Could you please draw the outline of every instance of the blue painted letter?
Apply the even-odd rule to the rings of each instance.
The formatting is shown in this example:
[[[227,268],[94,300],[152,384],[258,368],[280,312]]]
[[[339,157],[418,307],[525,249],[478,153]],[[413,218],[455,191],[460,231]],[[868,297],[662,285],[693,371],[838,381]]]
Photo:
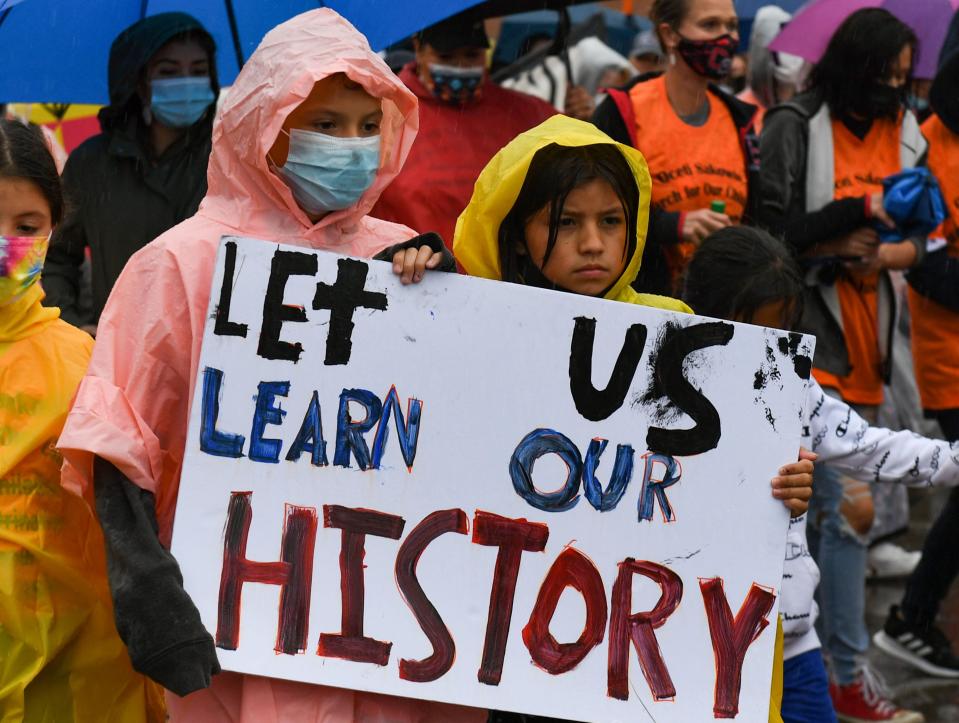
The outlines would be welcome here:
[[[543,511],[558,512],[570,509],[578,503],[579,497],[580,478],[583,465],[579,450],[572,441],[560,433],[550,429],[541,428],[529,433],[520,443],[513,454],[509,467],[510,473],[515,491],[532,506]],[[536,487],[532,479],[533,465],[538,458],[549,453],[557,454],[565,463],[568,469],[567,479],[561,488],[552,493],[542,493]]]
[[[604,493],[600,483],[596,477],[596,469],[599,464],[600,458],[609,442],[604,439],[592,439],[589,445],[583,468],[582,477],[586,498],[593,507],[602,512],[614,509],[621,499],[631,478],[633,470],[634,449],[629,445],[618,445],[610,480]]]
[[[671,456],[654,453],[649,453],[645,456],[646,462],[642,489],[639,499],[639,521],[652,520],[654,504],[654,496],[658,502],[666,522],[671,522],[675,520],[675,515],[665,493],[665,489],[680,481],[682,472],[680,463]],[[664,477],[660,480],[652,480],[653,468],[657,462],[665,467]]]
[[[380,421],[382,406],[380,401],[371,391],[360,389],[344,389],[340,396],[337,424],[334,462],[334,466],[349,467],[351,453],[355,458],[360,469],[365,471],[371,467],[370,451],[363,435]],[[352,401],[362,404],[366,410],[366,418],[355,423],[350,417],[348,404]]]
[[[290,381],[276,381],[274,382],[261,382],[258,386],[258,391],[252,426],[249,453],[249,458],[254,461],[269,463],[278,463],[282,445],[282,441],[278,439],[263,438],[263,434],[267,424],[281,424],[286,411],[274,404],[276,396],[287,397],[290,387]]]
[[[417,445],[422,406],[422,402],[412,397],[408,403],[408,421],[404,420],[404,415],[400,409],[398,396],[395,387],[391,387],[384,403],[380,420],[374,439],[372,455],[372,467],[379,470],[389,433],[389,419],[391,412],[396,426],[399,444],[404,461],[408,469],[412,471]]]
[[[299,431],[290,448],[286,457],[287,461],[297,461],[304,451],[311,451],[311,463],[315,466],[328,466],[328,461],[326,451],[326,442],[323,436],[318,393],[314,390],[302,424]]]
[[[237,458],[243,456],[242,451],[245,440],[243,436],[219,431],[216,428],[219,409],[219,396],[224,374],[221,370],[211,367],[206,367],[203,372],[203,387],[201,413],[200,445],[203,452],[216,456]]]

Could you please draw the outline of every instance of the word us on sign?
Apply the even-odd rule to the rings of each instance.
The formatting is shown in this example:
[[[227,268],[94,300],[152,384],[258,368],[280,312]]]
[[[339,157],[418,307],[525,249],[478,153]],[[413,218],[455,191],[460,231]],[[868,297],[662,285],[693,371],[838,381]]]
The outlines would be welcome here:
[[[387,694],[588,721],[766,720],[788,513],[770,494],[769,481],[798,448],[800,406],[812,340],[782,332],[436,272],[414,287],[401,286],[387,264],[230,237],[221,243],[195,391],[172,545],[187,587],[217,643],[221,665],[228,670]],[[771,382],[756,388],[757,372]]]

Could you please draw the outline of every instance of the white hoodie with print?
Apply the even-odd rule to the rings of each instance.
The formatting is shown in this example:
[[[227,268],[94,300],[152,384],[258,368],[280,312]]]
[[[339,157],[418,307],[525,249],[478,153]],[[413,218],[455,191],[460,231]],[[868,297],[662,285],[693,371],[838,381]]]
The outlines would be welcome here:
[[[927,438],[910,431],[895,431],[871,425],[845,403],[826,394],[813,378],[807,384],[801,444],[819,455],[817,462],[826,464],[854,479],[877,482],[897,482],[916,487],[930,486],[947,487],[959,485],[959,445]],[[813,626],[819,610],[813,596],[820,577],[818,568],[809,552],[806,540],[807,515],[792,518],[789,529],[780,604],[785,636],[784,659],[788,659],[821,646]]]

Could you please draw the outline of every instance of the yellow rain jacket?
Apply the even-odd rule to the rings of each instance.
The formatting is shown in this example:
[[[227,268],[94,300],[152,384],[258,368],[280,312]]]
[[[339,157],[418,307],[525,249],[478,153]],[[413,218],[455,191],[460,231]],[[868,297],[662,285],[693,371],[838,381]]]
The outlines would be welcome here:
[[[59,309],[41,307],[42,289],[36,284],[19,300],[0,308],[0,721],[66,723],[94,721],[138,722],[163,720],[165,715],[160,690],[133,670],[126,650],[116,631],[107,580],[103,537],[85,501],[60,486],[61,458],[54,446],[67,415],[70,401],[85,371],[92,351],[93,339],[59,319]]]
[[[498,247],[499,225],[515,204],[534,156],[539,150],[551,144],[573,147],[601,144],[614,145],[620,150],[632,171],[639,189],[640,203],[636,220],[637,235],[632,255],[621,276],[605,295],[607,299],[690,313],[690,308],[681,301],[667,297],[637,292],[629,285],[639,272],[647,231],[651,190],[651,179],[645,159],[638,150],[616,142],[591,124],[560,115],[556,115],[517,137],[495,155],[479,176],[470,203],[458,219],[453,243],[454,255],[469,275],[498,280],[502,279]]]
[[[517,137],[495,155],[479,176],[470,203],[458,219],[453,243],[454,255],[469,275],[501,280],[498,238],[500,225],[515,203],[524,182],[533,157],[539,150],[551,144],[574,147],[601,144],[615,145],[620,151],[632,170],[639,190],[640,200],[636,223],[637,236],[632,255],[621,276],[605,295],[606,299],[688,313],[693,312],[684,302],[668,297],[636,292],[630,285],[639,271],[647,233],[651,187],[651,179],[644,156],[636,149],[616,142],[593,125],[558,114]],[[770,702],[769,723],[783,723],[779,713],[783,687],[782,629],[780,621],[777,626],[773,677]]]

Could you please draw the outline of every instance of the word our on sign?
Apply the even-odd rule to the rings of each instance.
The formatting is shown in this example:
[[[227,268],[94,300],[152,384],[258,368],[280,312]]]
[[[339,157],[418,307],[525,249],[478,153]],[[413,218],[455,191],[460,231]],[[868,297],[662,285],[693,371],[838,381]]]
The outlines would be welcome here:
[[[189,591],[215,639],[222,666],[228,670],[467,705],[594,721],[728,719],[766,721],[787,513],[770,494],[769,480],[798,447],[800,399],[809,370],[812,341],[799,335],[435,272],[414,288],[400,286],[388,264],[228,237],[221,243],[195,390],[172,544]]]

